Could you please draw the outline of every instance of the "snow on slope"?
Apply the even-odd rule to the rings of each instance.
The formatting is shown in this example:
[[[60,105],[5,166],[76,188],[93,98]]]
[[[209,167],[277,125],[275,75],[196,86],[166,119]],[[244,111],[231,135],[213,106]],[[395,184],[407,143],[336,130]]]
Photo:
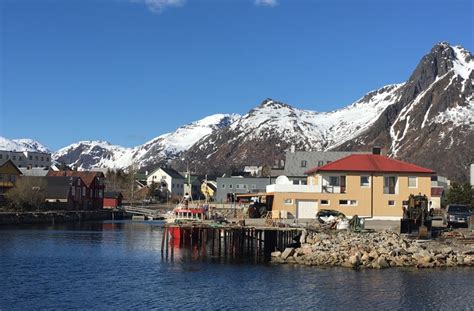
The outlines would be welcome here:
[[[269,133],[275,134],[287,141],[291,141],[296,139],[296,143],[302,143],[302,147],[308,150],[326,150],[337,146],[361,133],[372,125],[386,108],[397,101],[399,97],[398,91],[404,84],[394,84],[371,92],[346,108],[322,113],[306,110],[301,110],[269,99],[260,106],[252,110],[230,126],[230,130],[241,132],[235,139],[253,140],[263,137]]]
[[[34,140],[30,139],[15,139],[11,140],[4,137],[0,136],[0,150],[13,151],[29,151],[46,152],[50,152],[48,148],[42,144]]]
[[[132,148],[128,148],[111,144],[105,141],[83,141],[70,145],[59,150],[52,155],[53,159],[59,162],[64,162],[69,165],[73,165],[81,169],[88,169],[92,167],[109,168],[126,168],[135,163],[140,167],[159,162],[168,160],[176,156],[180,153],[186,150],[199,140],[220,128],[227,126],[240,116],[236,115],[220,114],[215,114],[183,126],[179,128],[174,132],[167,133],[159,136],[142,145]]]

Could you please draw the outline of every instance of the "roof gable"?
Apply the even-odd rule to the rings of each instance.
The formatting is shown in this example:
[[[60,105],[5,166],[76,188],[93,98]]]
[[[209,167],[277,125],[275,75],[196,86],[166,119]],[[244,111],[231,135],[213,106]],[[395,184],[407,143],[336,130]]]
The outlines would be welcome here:
[[[54,177],[80,177],[88,188],[89,188],[96,177],[102,177],[105,175],[101,172],[93,171],[52,171],[48,172],[47,176]]]
[[[18,168],[11,160],[7,160],[2,164],[0,166],[0,171],[1,173],[12,174],[22,175],[22,173]]]
[[[360,172],[383,173],[407,173],[430,174],[436,173],[429,169],[406,162],[393,159],[381,155],[367,154],[354,154],[322,166],[313,168],[305,172],[307,174],[311,174],[317,172]]]

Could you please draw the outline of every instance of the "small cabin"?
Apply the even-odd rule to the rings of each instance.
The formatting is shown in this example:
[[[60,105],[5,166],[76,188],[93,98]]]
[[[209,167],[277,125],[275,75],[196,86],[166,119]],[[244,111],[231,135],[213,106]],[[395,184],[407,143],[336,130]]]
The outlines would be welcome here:
[[[123,195],[119,192],[105,192],[103,202],[103,208],[112,209],[120,208],[122,205]]]

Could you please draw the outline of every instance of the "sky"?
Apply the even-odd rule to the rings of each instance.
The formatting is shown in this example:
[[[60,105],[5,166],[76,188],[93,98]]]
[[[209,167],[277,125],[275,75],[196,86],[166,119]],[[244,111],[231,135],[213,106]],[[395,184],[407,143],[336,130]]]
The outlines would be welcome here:
[[[298,108],[319,111],[329,111],[345,107],[370,91],[386,85],[405,81],[425,54],[440,40],[474,51],[473,2],[460,0],[168,0],[0,0],[0,135],[9,138],[33,138],[55,150],[80,140],[104,140],[124,146],[136,146],[185,124],[215,113],[233,113],[244,114],[268,97]]]

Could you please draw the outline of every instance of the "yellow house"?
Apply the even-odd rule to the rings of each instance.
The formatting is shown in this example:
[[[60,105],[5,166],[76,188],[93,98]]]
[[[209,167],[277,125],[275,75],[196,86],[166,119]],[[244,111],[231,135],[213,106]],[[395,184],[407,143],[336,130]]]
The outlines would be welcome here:
[[[212,201],[215,197],[215,193],[217,189],[217,185],[215,181],[206,181],[206,180],[202,182],[201,187],[201,192],[208,201]]]
[[[379,154],[354,154],[320,167],[313,168],[307,171],[307,185],[295,185],[283,182],[267,186],[267,196],[273,197],[272,212],[273,217],[307,219],[314,218],[319,209],[330,209],[339,211],[348,216],[371,217],[375,219],[398,220],[403,216],[403,208],[410,194],[424,194],[431,198],[431,176],[434,171],[409,163],[388,158]]]
[[[15,185],[17,178],[22,174],[21,172],[11,160],[7,160],[7,161],[0,165],[0,194],[4,193],[7,190],[11,188]]]

